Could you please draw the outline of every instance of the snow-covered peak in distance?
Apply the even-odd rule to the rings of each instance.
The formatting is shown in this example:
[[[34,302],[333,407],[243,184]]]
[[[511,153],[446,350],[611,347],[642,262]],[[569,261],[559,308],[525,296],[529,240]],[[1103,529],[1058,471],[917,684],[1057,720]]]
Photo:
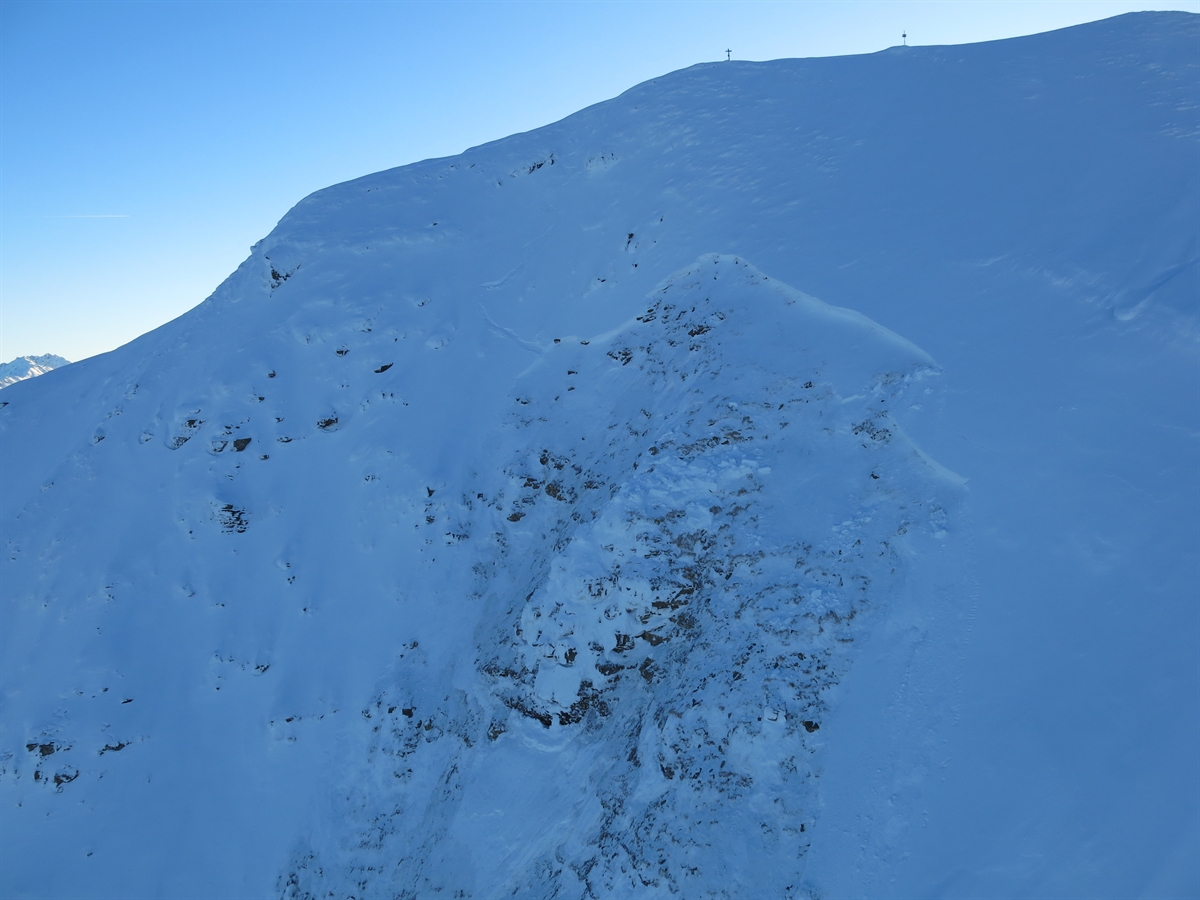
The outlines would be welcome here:
[[[1011,41],[827,59],[705,64],[667,75],[541,130],[328,188],[301,201],[211,298],[183,317],[113,352],[8,388],[0,415],[4,705],[0,749],[4,895],[425,896],[1187,895],[1196,888],[1197,404],[1197,16],[1154,12]]]
[[[19,357],[7,363],[0,364],[0,388],[6,387],[14,383],[44,374],[56,368],[70,364],[69,360],[53,354],[46,354],[39,356],[25,356]]]

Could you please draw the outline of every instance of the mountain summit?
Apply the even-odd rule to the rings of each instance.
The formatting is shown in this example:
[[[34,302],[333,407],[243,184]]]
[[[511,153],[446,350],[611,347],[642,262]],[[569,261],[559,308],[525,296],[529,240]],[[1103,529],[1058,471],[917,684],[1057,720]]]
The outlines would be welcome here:
[[[70,364],[69,360],[53,354],[47,354],[39,356],[27,356],[19,357],[7,363],[0,364],[0,388],[34,377],[44,374],[56,368]]]
[[[4,896],[533,897],[919,895],[1189,895],[1197,876],[1197,472],[1199,16],[1147,12],[1037,36],[977,45],[894,49],[869,56],[700,65],[656,79],[541,130],[331,187],[301,200],[204,304],[118,350],[6,389],[0,411],[4,711],[0,739]]]

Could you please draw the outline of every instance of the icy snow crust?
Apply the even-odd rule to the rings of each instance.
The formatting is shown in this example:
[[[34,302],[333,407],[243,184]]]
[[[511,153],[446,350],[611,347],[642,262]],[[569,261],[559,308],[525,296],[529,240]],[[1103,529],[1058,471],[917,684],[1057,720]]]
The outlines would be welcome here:
[[[1197,398],[1197,16],[1146,13],[1037,37],[966,47],[896,49],[868,57],[706,65],[671,74],[539,131],[329,188],[301,201],[205,304],[119,350],[7,388],[0,409],[4,709],[0,737],[3,896],[1123,896],[1195,894],[1197,876]]]

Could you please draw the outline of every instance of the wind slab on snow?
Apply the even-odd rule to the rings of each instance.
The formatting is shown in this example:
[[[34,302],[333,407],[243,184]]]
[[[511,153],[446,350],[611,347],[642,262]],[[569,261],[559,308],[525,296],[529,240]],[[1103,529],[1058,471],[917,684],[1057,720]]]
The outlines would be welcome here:
[[[1198,16],[1154,12],[988,45],[892,49],[863,57],[701,65],[659,78],[542,130],[325,189],[299,203],[211,298],[186,315],[116,351],[8,388],[0,405],[3,461],[3,728],[0,743],[0,889],[5,897],[423,897],[1194,896],[1199,889],[1197,665]]]

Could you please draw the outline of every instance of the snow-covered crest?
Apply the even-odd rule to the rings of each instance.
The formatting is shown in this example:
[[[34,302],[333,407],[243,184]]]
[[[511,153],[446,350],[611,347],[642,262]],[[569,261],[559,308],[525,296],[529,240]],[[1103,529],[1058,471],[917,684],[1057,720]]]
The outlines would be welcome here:
[[[1194,656],[1195,492],[1195,17],[1147,15],[1021,41],[855,58],[709,66],[672,74],[540,131],[324,190],[301,202],[204,305],[124,349],[6,389],[1,414],[5,714],[0,739],[5,894],[485,894],[545,895],[883,893],[1138,893],[1165,871],[1192,813],[1178,801],[1195,769],[1179,674]],[[1127,829],[1123,846],[1075,838],[1083,821]],[[1132,726],[1112,741],[1113,697]]]

